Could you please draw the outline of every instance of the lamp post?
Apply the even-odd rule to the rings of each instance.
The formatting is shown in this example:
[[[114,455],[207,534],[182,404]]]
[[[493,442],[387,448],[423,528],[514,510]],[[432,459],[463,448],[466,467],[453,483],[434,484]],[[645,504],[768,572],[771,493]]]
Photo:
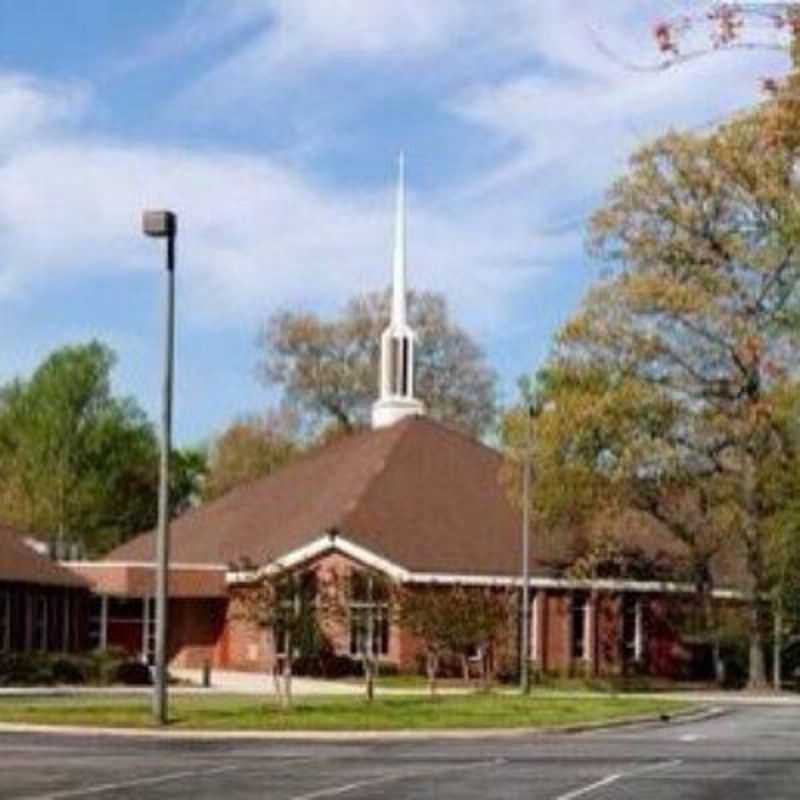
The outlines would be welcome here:
[[[529,506],[530,502],[532,423],[535,409],[530,404],[526,409],[526,420],[525,445],[523,459],[523,507],[522,530],[522,598],[521,631],[520,691],[524,694],[528,693],[530,689],[529,660],[530,652],[530,604],[529,591],[530,513]]]
[[[168,721],[167,672],[168,581],[169,553],[169,479],[171,444],[174,347],[175,240],[177,231],[177,217],[172,211],[144,211],[143,216],[143,233],[150,237],[166,239],[166,288],[162,417],[157,531],[156,538],[156,602],[155,617],[156,633],[153,713],[157,723],[164,724]]]

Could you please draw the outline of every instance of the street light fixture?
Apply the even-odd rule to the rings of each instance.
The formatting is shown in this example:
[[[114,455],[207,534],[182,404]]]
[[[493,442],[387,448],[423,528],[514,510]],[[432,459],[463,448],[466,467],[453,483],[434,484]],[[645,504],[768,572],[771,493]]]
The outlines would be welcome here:
[[[169,565],[169,479],[171,444],[174,347],[175,240],[177,232],[177,217],[173,212],[165,210],[151,211],[143,212],[142,225],[145,236],[166,239],[166,266],[167,280],[166,291],[161,441],[158,504],[158,522],[156,538],[156,604],[155,617],[156,633],[153,714],[159,725],[168,722],[167,672],[168,569]]]

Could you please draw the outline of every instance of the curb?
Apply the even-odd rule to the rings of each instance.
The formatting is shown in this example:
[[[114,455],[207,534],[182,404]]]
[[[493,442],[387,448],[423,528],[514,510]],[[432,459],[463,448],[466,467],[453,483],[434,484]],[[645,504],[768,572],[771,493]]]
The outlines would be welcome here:
[[[450,729],[375,731],[267,731],[168,730],[82,726],[39,725],[22,723],[0,723],[0,733],[59,734],[69,736],[109,736],[121,738],[191,741],[251,740],[256,741],[365,742],[423,741],[440,739],[453,740],[466,740],[480,738],[502,739],[516,737],[574,734],[620,728],[672,722],[683,724],[711,719],[726,714],[728,710],[717,706],[712,708],[700,707],[677,712],[667,716],[651,714],[592,723],[579,723],[560,726],[529,728]]]

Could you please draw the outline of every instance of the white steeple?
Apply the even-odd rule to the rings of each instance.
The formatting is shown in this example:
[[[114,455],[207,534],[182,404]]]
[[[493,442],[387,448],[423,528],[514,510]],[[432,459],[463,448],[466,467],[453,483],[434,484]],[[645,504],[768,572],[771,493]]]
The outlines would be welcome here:
[[[414,352],[416,336],[407,323],[406,304],[407,300],[406,283],[406,226],[405,203],[405,171],[404,156],[402,152],[399,157],[396,207],[391,316],[389,325],[381,337],[381,349],[379,391],[379,398],[373,407],[372,420],[374,428],[388,427],[406,416],[424,414],[424,406],[414,395]]]

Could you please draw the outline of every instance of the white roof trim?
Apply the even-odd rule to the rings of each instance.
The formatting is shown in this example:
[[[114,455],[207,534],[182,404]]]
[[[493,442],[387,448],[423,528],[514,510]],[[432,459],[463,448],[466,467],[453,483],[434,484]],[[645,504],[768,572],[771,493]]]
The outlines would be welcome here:
[[[647,593],[680,593],[693,594],[697,590],[692,584],[664,581],[647,581],[608,579],[594,579],[552,578],[532,575],[528,585],[532,588],[543,588],[577,590],[624,591]],[[410,573],[406,581],[412,583],[436,583],[489,586],[522,586],[522,579],[516,576],[490,575],[477,575],[442,573]],[[715,589],[713,593],[715,597],[722,599],[732,599],[744,597],[742,592],[726,589]]]
[[[290,552],[273,563],[255,570],[228,572],[226,580],[229,584],[253,582],[261,576],[277,569],[289,569],[326,552],[333,550],[348,556],[384,573],[397,581],[406,581],[409,575],[408,571],[396,564],[353,542],[338,534],[327,533]]]
[[[290,552],[272,565],[251,571],[228,572],[226,579],[229,584],[251,582],[275,569],[293,567],[330,550],[337,551],[381,572],[399,582],[432,584],[436,583],[481,586],[522,586],[522,580],[520,576],[412,572],[339,534],[327,533],[307,544]],[[638,581],[634,580],[553,578],[540,576],[531,576],[529,583],[530,588],[578,590],[621,591],[648,593],[693,594],[697,590],[692,584],[663,581]],[[726,589],[714,589],[713,596],[719,599],[740,599],[746,596],[742,592]]]

